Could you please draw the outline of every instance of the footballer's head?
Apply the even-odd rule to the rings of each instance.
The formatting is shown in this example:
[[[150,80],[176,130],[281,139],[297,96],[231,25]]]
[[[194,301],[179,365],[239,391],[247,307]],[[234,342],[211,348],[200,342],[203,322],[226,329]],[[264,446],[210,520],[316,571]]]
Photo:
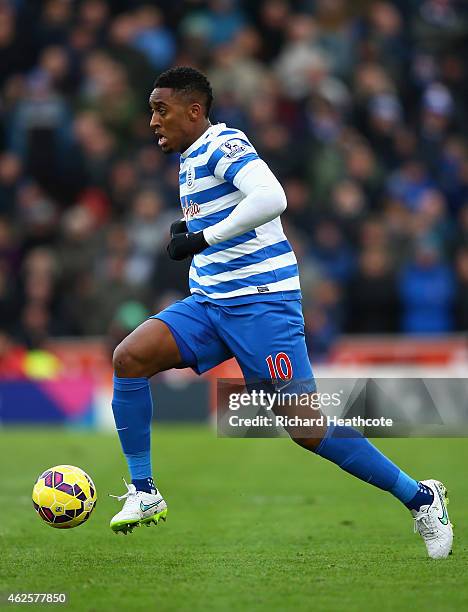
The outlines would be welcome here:
[[[183,152],[209,127],[209,114],[213,98],[211,86],[204,74],[191,67],[176,67],[163,72],[155,82],[149,100],[152,113],[150,124],[158,139],[158,145],[164,153]]]

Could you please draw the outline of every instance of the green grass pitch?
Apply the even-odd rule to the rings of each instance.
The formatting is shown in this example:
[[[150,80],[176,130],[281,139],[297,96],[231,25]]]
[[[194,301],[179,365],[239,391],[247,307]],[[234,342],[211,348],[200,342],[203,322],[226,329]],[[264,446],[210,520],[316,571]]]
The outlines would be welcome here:
[[[67,610],[268,611],[456,610],[468,609],[467,441],[463,439],[379,440],[378,446],[411,474],[419,478],[436,477],[447,483],[451,500],[449,509],[456,537],[453,555],[448,560],[434,561],[427,558],[422,540],[412,533],[412,521],[406,510],[389,495],[354,479],[331,464],[282,439],[256,440],[217,439],[214,432],[204,427],[155,427],[153,437],[155,477],[170,506],[167,523],[135,530],[131,536],[114,535],[107,524],[121,504],[107,495],[124,493],[121,476],[127,474],[116,435],[64,431],[59,429],[9,430],[0,431],[0,588],[2,607],[8,608],[5,595],[12,592],[67,592]],[[49,528],[36,516],[29,496],[35,479],[45,468],[62,463],[76,464],[89,472],[96,483],[99,501],[91,520],[76,529],[63,531]]]

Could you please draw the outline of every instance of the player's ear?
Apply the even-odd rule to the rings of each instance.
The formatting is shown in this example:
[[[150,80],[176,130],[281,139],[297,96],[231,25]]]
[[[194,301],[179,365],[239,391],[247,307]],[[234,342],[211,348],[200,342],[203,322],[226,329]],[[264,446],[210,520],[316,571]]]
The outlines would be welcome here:
[[[201,105],[197,102],[194,102],[190,105],[189,110],[189,119],[192,121],[197,121],[203,113],[203,109]]]

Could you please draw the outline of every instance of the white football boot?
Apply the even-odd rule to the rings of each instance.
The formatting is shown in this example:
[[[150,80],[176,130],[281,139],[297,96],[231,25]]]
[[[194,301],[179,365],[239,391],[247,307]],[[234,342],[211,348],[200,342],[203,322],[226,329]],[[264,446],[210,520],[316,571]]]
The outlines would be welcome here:
[[[448,557],[452,550],[453,534],[452,524],[450,522],[446,507],[448,502],[447,491],[444,485],[436,480],[431,479],[421,481],[421,483],[430,488],[434,494],[434,499],[431,505],[424,505],[417,511],[412,511],[414,519],[414,531],[419,533],[425,541],[428,554],[431,558],[438,559]]]
[[[126,500],[121,511],[114,516],[110,522],[111,529],[116,533],[121,532],[125,535],[136,527],[143,525],[149,526],[153,523],[157,525],[160,519],[166,521],[167,509],[167,504],[160,493],[157,489],[155,495],[144,491],[137,491],[133,484],[127,484],[124,478],[124,482],[128,489],[126,493],[120,496],[110,495],[119,500]]]

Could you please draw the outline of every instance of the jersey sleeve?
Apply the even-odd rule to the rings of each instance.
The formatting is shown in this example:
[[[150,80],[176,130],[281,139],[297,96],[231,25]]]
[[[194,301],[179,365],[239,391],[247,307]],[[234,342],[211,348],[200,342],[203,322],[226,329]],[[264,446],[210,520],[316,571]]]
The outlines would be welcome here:
[[[245,196],[225,218],[203,230],[205,239],[210,246],[226,241],[265,224],[279,216],[285,209],[287,205],[286,196],[281,185],[265,162],[259,158],[256,153],[250,158],[251,152],[245,151],[234,161],[224,162],[224,154],[218,161],[214,172],[224,172],[224,175],[232,173],[231,183]]]
[[[207,164],[209,170],[215,177],[226,181],[238,187],[237,180],[239,173],[251,162],[260,159],[252,144],[246,138],[240,137],[232,137],[221,142],[211,155]]]

